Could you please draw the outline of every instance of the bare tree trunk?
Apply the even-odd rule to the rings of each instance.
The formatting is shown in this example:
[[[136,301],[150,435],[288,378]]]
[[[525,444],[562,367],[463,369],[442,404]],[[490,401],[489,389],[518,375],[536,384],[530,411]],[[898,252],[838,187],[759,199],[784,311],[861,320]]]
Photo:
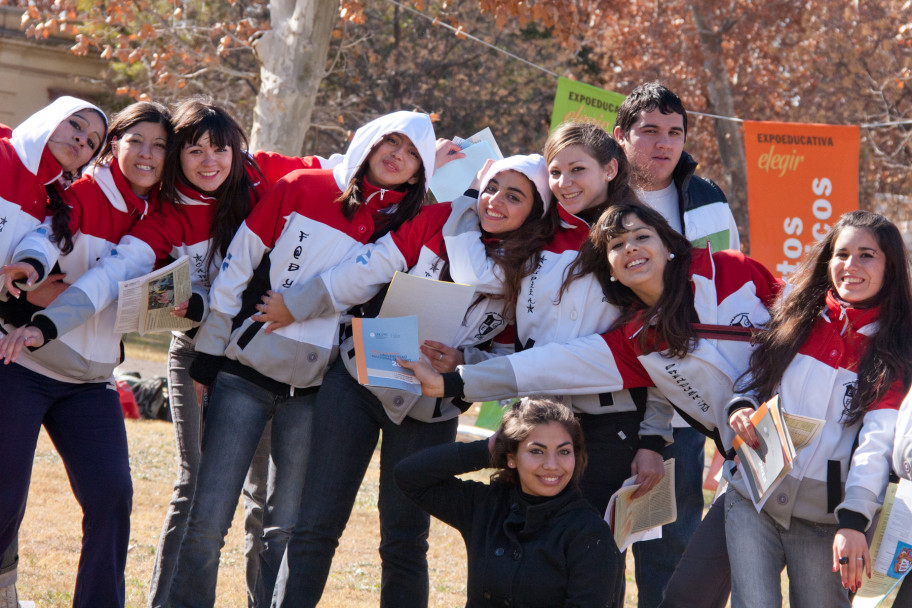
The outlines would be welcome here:
[[[252,150],[268,150],[290,155],[299,155],[309,124],[319,84],[323,78],[330,38],[339,8],[339,0],[270,0],[271,29],[254,43],[254,50],[260,62],[261,83],[255,106],[250,145]]]
[[[723,168],[725,172],[723,187],[729,200],[733,214],[738,224],[742,243],[749,252],[749,225],[747,205],[746,176],[746,163],[741,125],[737,122],[726,120],[715,120],[715,132]],[[708,87],[711,103],[715,113],[724,116],[736,116],[730,80],[726,67],[722,49],[725,28],[714,29],[707,25],[698,2],[691,2],[691,9],[703,49],[705,70],[711,75]]]

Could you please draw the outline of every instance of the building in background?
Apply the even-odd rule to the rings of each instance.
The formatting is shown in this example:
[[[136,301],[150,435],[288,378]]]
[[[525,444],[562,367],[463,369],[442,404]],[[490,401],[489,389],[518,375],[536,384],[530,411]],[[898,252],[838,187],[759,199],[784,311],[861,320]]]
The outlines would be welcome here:
[[[75,43],[71,37],[54,36],[44,39],[27,38],[20,26],[23,9],[0,5],[0,123],[14,127],[37,110],[62,95],[72,95],[97,103],[100,97],[108,98],[109,94],[101,78],[109,64],[97,57],[72,55],[68,49]]]

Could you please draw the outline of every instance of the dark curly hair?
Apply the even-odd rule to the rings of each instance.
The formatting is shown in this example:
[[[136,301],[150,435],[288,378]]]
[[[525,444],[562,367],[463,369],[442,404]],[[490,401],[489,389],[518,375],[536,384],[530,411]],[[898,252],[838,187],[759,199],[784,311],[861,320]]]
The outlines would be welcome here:
[[[491,483],[505,483],[519,487],[519,476],[517,470],[507,466],[507,455],[516,455],[520,445],[537,426],[554,422],[560,424],[569,434],[573,444],[575,465],[570,483],[577,484],[587,464],[587,458],[582,430],[579,422],[570,408],[548,397],[527,397],[514,402],[503,416],[501,428],[497,433],[491,458],[491,467],[498,469],[491,477]]]

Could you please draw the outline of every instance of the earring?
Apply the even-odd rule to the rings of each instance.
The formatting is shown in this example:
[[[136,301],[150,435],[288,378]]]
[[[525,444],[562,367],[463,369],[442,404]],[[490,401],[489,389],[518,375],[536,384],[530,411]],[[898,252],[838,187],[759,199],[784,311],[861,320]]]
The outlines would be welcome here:
[[[612,282],[616,282],[617,280],[617,278],[613,275],[612,274],[609,278],[610,281]]]
[[[669,261],[673,260],[675,257],[674,253],[669,253],[668,258]]]

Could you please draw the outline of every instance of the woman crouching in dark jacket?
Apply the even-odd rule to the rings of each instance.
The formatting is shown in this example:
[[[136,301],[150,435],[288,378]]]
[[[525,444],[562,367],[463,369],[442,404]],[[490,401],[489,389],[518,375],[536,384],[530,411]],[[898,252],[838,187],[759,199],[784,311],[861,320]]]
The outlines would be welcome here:
[[[608,525],[578,490],[578,481],[587,461],[579,424],[568,407],[546,399],[526,398],[515,403],[504,415],[501,429],[488,440],[440,445],[414,454],[395,467],[396,480],[403,492],[429,513],[460,531],[466,544],[468,557],[467,608],[495,606],[587,608],[612,606],[620,557]],[[459,479],[457,475],[490,467],[496,468],[490,484]]]

